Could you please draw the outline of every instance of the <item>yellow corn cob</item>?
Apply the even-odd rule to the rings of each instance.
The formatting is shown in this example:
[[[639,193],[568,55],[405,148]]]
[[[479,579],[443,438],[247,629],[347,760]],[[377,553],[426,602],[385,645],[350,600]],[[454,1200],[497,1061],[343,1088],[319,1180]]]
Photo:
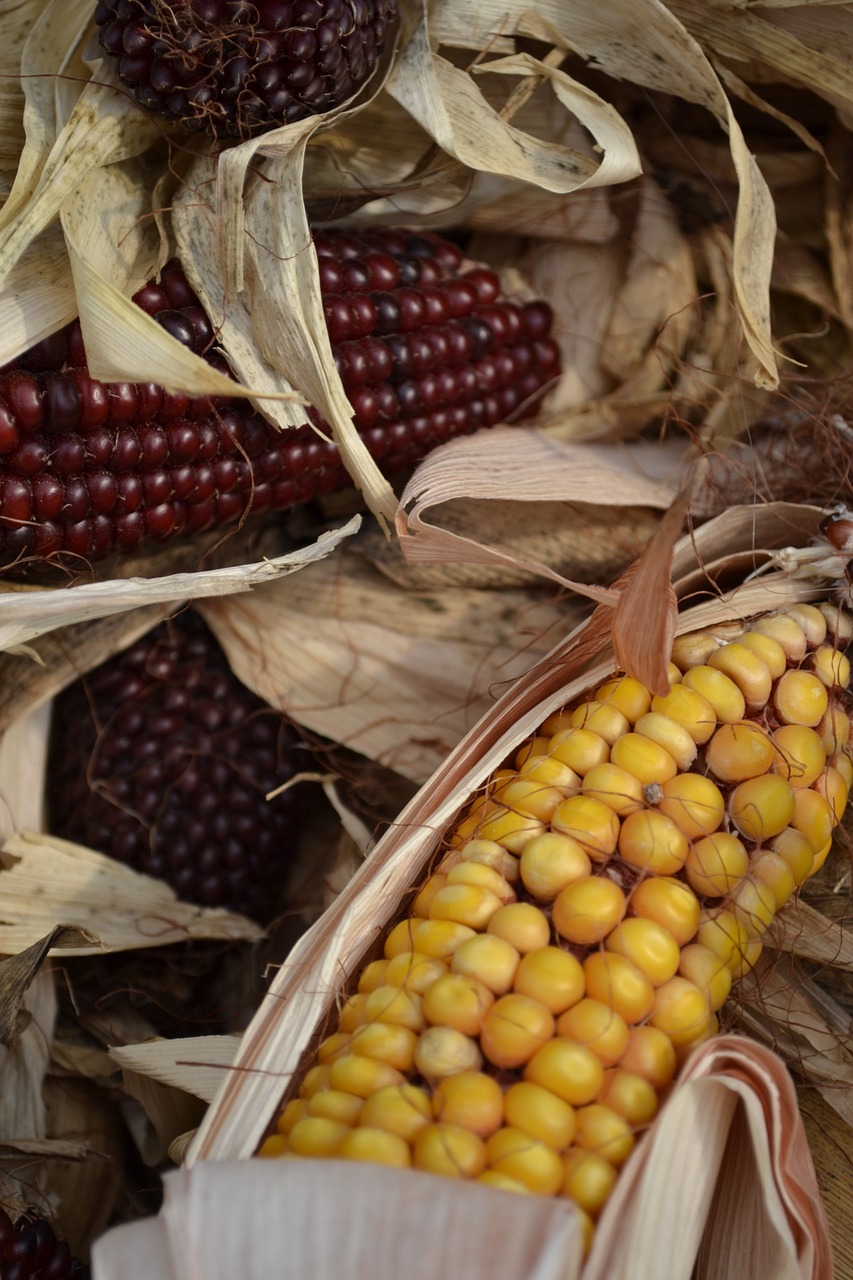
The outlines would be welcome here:
[[[797,606],[753,621],[740,635],[682,637],[670,694],[655,698],[634,678],[617,676],[545,722],[463,815],[448,839],[444,856],[385,940],[383,957],[368,964],[330,1034],[258,1153],[265,1156],[324,1156],[391,1163],[523,1192],[568,1197],[582,1212],[588,1235],[642,1129],[649,1124],[684,1055],[718,1029],[717,1015],[734,981],[754,965],[772,918],[825,859],[852,780],[848,663],[842,652],[851,635],[850,621],[832,607]]]

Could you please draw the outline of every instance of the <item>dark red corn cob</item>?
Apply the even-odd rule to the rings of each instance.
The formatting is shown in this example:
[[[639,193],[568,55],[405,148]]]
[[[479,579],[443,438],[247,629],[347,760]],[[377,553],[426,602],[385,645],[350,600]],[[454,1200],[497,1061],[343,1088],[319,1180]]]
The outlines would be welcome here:
[[[306,805],[306,787],[299,783],[268,802],[264,796],[312,764],[310,756],[286,720],[237,681],[215,639],[196,613],[186,612],[156,628],[130,648],[64,691],[55,701],[50,749],[47,798],[50,828],[55,835],[92,847],[138,870],[166,880],[183,899],[209,906],[224,906],[264,922],[274,915],[281,901],[283,880]]]
[[[371,76],[396,10],[396,0],[192,0],[99,0],[95,13],[102,47],[117,60],[118,73],[143,108],[171,121],[180,121],[186,129],[242,138],[328,110],[347,100]]]
[[[154,384],[101,383],[88,376],[79,325],[76,321],[0,371],[0,564],[49,558],[97,560],[114,551],[128,554],[144,544],[229,525],[248,514],[284,509],[349,484],[336,447],[320,438],[311,425],[280,433],[241,400],[170,394]],[[315,237],[325,315],[339,371],[355,412],[355,426],[387,475],[405,469],[445,440],[530,413],[539,394],[559,371],[559,351],[550,335],[551,311],[545,302],[519,303],[501,298],[498,277],[486,268],[461,268],[462,250],[438,236],[386,230],[361,234],[326,232]],[[180,340],[227,372],[210,324],[179,265],[174,262],[134,300]],[[321,415],[309,409],[308,421],[327,431]]]
[[[0,1280],[89,1280],[89,1267],[72,1257],[67,1242],[58,1240],[53,1229],[44,1218],[24,1214],[13,1223],[10,1217],[0,1208]]]

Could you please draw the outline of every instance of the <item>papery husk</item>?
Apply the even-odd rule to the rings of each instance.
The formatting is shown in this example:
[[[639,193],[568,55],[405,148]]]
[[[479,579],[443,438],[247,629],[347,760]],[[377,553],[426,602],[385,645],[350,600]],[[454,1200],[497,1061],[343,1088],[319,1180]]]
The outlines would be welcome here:
[[[185,1037],[178,1039],[160,1039],[132,1045],[116,1046],[110,1049],[110,1057],[124,1069],[146,1076],[207,1102],[211,1102],[221,1084],[223,1070],[234,1061],[240,1042],[240,1037],[235,1035]]]

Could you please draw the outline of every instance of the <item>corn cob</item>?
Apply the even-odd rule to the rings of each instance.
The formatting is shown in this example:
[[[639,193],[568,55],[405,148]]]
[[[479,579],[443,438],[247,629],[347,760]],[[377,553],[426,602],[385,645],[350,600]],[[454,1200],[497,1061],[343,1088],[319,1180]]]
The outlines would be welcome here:
[[[171,394],[153,384],[101,383],[89,376],[78,322],[73,322],[0,371],[0,564],[81,557],[89,560],[229,524],[248,514],[284,509],[349,484],[336,447],[316,433],[329,430],[320,415],[309,409],[305,427],[279,433],[242,401]],[[461,268],[461,250],[439,237],[385,231],[365,234],[321,233],[315,238],[326,318],[338,368],[355,412],[355,425],[371,452],[389,474],[410,466],[443,440],[528,413],[537,396],[559,370],[559,352],[549,335],[552,314],[544,302],[520,304],[501,298],[498,277],[486,268]],[[159,284],[148,284],[134,300],[177,338],[227,373],[210,324],[177,262],[165,267]]]
[[[439,864],[416,894],[409,913],[385,936],[383,954],[362,969],[357,988],[342,1004],[337,1025],[299,1075],[259,1155],[367,1160],[479,1181],[510,1190],[568,1197],[581,1212],[588,1239],[624,1163],[689,1050],[713,1033],[733,982],[753,968],[772,918],[826,858],[851,785],[849,662],[843,651],[853,633],[851,620],[830,604],[800,605],[754,619],[736,639],[694,633],[676,640],[667,696],[654,696],[635,678],[616,675],[581,702],[552,715],[458,820]]]
[[[299,783],[268,802],[264,797],[311,763],[293,727],[236,680],[214,638],[196,613],[188,612],[164,624],[60,694],[55,701],[49,758],[47,798],[52,833],[92,847],[142,872],[166,880],[182,898],[208,906],[225,906],[260,920],[268,920],[280,906],[281,884],[305,811],[306,787]]]
[[[0,1275],[3,1280],[89,1280],[89,1267],[72,1257],[67,1242],[58,1240],[50,1224],[43,1218],[25,1214],[14,1222],[0,1207]]]
[[[142,108],[193,131],[241,138],[327,110],[347,100],[371,76],[397,8],[394,0],[210,0],[99,0],[95,13],[101,46],[116,60],[118,73]]]

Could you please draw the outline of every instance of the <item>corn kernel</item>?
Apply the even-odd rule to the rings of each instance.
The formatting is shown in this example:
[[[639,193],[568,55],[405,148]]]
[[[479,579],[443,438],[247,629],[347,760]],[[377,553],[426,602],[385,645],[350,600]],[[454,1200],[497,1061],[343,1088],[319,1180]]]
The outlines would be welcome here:
[[[798,664],[805,656],[807,649],[807,641],[804,632],[795,619],[784,614],[771,614],[758,620],[752,624],[752,630],[775,639],[784,650],[788,659]]]
[[[549,742],[549,756],[567,765],[581,778],[595,765],[606,762],[610,756],[610,748],[603,738],[587,729],[581,728],[570,728],[558,731]]]
[[[375,1022],[357,1028],[350,1038],[349,1053],[379,1060],[403,1072],[410,1071],[414,1060],[413,1056],[417,1037],[414,1032],[403,1026],[380,1022]]]
[[[527,1195],[532,1194],[529,1188],[517,1180],[495,1170],[487,1169],[476,1177],[476,1181],[493,1188]]]
[[[618,1168],[627,1160],[635,1144],[635,1137],[627,1121],[611,1108],[599,1103],[593,1103],[578,1110],[576,1114],[577,1124],[576,1145],[581,1149],[597,1155]]]
[[[412,1084],[406,1083],[378,1089],[362,1102],[358,1123],[362,1126],[387,1131],[408,1142],[412,1141],[418,1132],[432,1121],[432,1108],[431,1101],[426,1091]]]
[[[612,704],[595,701],[580,704],[570,715],[570,726],[585,728],[597,734],[607,742],[611,747],[615,741],[630,729],[628,718]]]
[[[731,970],[718,953],[700,943],[687,945],[681,952],[679,974],[690,981],[705,995],[711,1012],[716,1012],[725,1003],[732,985],[732,977]]]
[[[350,1033],[367,1020],[365,1009],[367,1001],[367,993],[356,992],[346,1000],[340,1011],[339,1026],[340,1031],[344,1033]]]
[[[292,1098],[285,1106],[277,1122],[277,1132],[284,1136],[288,1135],[296,1123],[307,1115],[310,1099],[304,1098]]]
[[[318,1047],[316,1053],[317,1060],[320,1065],[334,1062],[337,1058],[347,1053],[351,1037],[350,1033],[338,1032],[324,1039]]]
[[[486,1168],[486,1147],[482,1140],[472,1131],[456,1125],[441,1122],[427,1126],[419,1132],[415,1140],[413,1156],[413,1163],[416,1168],[446,1177],[469,1179],[476,1178]]]
[[[462,846],[459,852],[459,857],[462,861],[485,865],[490,867],[498,873],[511,884],[516,882],[519,877],[519,866],[518,859],[494,841],[473,840]]]
[[[321,1157],[336,1154],[343,1139],[352,1131],[349,1125],[323,1117],[306,1117],[295,1123],[288,1136],[289,1150],[298,1155],[312,1157]]]
[[[741,981],[757,962],[763,950],[763,944],[758,937],[750,939],[742,953],[732,961],[731,968],[733,983]],[[716,1034],[716,1029],[712,1032]]]
[[[627,1047],[629,1032],[626,1022],[611,1006],[595,999],[586,998],[581,1000],[559,1018],[556,1025],[557,1034],[591,1049],[606,1067],[612,1066],[619,1061]]]
[[[425,1020],[435,1026],[451,1027],[465,1035],[475,1037],[479,1035],[485,1014],[494,1002],[494,995],[486,986],[473,977],[451,972],[441,977],[424,993],[422,1007]]]
[[[691,669],[706,663],[709,656],[719,648],[721,643],[718,638],[709,633],[703,632],[690,632],[675,637],[672,648],[672,660],[685,674]]]
[[[530,841],[525,847],[520,859],[520,875],[526,889],[535,897],[542,901],[550,902],[570,883],[590,873],[591,865],[589,857],[581,844],[570,836],[555,832],[548,832]]]
[[[564,796],[580,789],[581,779],[569,766],[548,755],[539,755],[531,758],[520,766],[518,771],[521,778],[535,781],[545,786],[559,789]]]
[[[525,1133],[558,1151],[562,1150],[570,1144],[576,1131],[575,1111],[568,1103],[540,1085],[525,1081],[518,1081],[507,1090],[504,1099],[507,1126]]]
[[[555,787],[546,786],[536,779],[514,775],[512,780],[497,789],[494,796],[497,800],[515,813],[549,823],[556,807],[564,800],[563,792]]]
[[[558,896],[552,905],[552,923],[560,936],[573,943],[581,945],[590,945],[601,941],[622,919],[626,910],[625,895],[616,883],[604,876],[589,876],[567,886]]]
[[[845,751],[839,751],[832,755],[828,760],[828,765],[837,770],[841,775],[848,788],[853,787],[853,760]]]
[[[828,696],[826,687],[816,675],[803,670],[789,670],[777,683],[774,693],[774,706],[779,719],[784,723],[815,727],[821,722],[828,708]]]
[[[605,949],[623,956],[634,964],[654,987],[674,976],[678,968],[680,951],[677,943],[670,933],[656,922],[638,917],[631,917],[623,920],[605,939]]]
[[[486,1059],[498,1068],[515,1068],[527,1063],[538,1049],[554,1035],[554,1017],[541,1002],[528,996],[513,992],[499,998],[484,1016],[479,1044]]]
[[[704,698],[713,710],[715,721],[721,724],[737,723],[743,720],[746,713],[746,704],[743,694],[733,680],[723,672],[707,665],[698,665],[685,672],[682,685]]]
[[[629,815],[623,822],[619,838],[619,851],[623,859],[631,865],[657,875],[667,876],[678,872],[684,864],[688,851],[688,840],[677,825],[665,814],[653,809],[648,809]]]
[[[362,1099],[354,1095],[337,1090],[330,1089],[319,1092],[307,1101],[307,1115],[326,1118],[350,1126],[357,1124],[364,1104]]]
[[[397,1168],[407,1168],[412,1166],[411,1148],[404,1139],[391,1132],[378,1128],[359,1127],[350,1131],[339,1144],[334,1154],[337,1158],[385,1165]]]
[[[633,915],[656,921],[674,937],[679,946],[683,946],[695,936],[700,924],[700,906],[695,893],[679,880],[668,877],[651,877],[638,884],[632,893],[628,905]]]
[[[591,1050],[568,1039],[556,1037],[542,1046],[525,1065],[523,1072],[524,1079],[551,1091],[570,1105],[575,1107],[587,1104],[597,1096],[603,1082],[604,1069],[600,1060]]]
[[[419,918],[428,919],[431,905],[438,892],[446,886],[448,877],[444,872],[437,872],[432,875],[418,892],[412,904],[412,915]]]
[[[770,672],[771,678],[775,680],[784,673],[787,668],[787,655],[782,645],[772,637],[762,632],[755,630],[751,630],[744,633],[739,639],[739,643],[749,649],[759,657]]]
[[[473,885],[487,889],[497,897],[502,904],[516,900],[516,894],[505,877],[493,868],[473,860],[463,860],[448,871],[446,879],[447,885]]]
[[[611,761],[646,785],[653,783],[663,783],[676,775],[678,767],[670,752],[655,742],[639,733],[633,732],[624,735],[611,749]]]
[[[745,846],[736,836],[727,832],[717,832],[693,843],[690,848],[685,865],[685,873],[689,883],[694,890],[706,897],[720,897],[726,895],[749,871],[749,855]]]
[[[805,835],[790,825],[770,841],[770,849],[781,857],[790,870],[796,885],[802,884],[812,871],[815,857],[814,847]]]
[[[835,815],[827,799],[811,787],[794,791],[794,813],[790,825],[805,835],[816,851],[822,850],[831,839],[836,824]]]
[[[749,935],[742,920],[738,918],[731,909],[721,908],[710,911],[703,911],[697,935],[697,941],[715,951],[727,965],[731,966],[745,953],[749,940]]]
[[[622,713],[632,725],[638,718],[651,708],[651,695],[648,689],[637,679],[627,676],[622,676],[610,680],[599,686],[594,695],[597,701],[614,707]]]
[[[687,732],[694,743],[701,745],[709,739],[717,725],[717,718],[710,702],[693,688],[683,682],[672,686],[668,694],[654,697],[651,705],[652,711],[664,715],[677,723]]]
[[[788,862],[778,854],[768,850],[760,853],[753,858],[751,872],[757,881],[765,886],[772,892],[777,910],[786,904],[794,894],[797,884]]]
[[[827,625],[827,636],[840,648],[849,643],[853,635],[853,619],[832,603],[828,602],[821,602],[817,606]]]
[[[431,919],[427,921],[415,921],[409,939],[410,946],[400,948],[400,951],[417,952],[439,959],[446,959],[453,955],[458,946],[467,939],[475,936],[475,929],[455,921]]]
[[[620,1115],[634,1128],[648,1125],[654,1117],[658,1108],[658,1098],[656,1090],[647,1079],[620,1066],[606,1071],[603,1085],[596,1101],[604,1104]]]
[[[776,750],[776,756],[771,767],[773,771],[783,778],[794,788],[811,786],[826,764],[826,753],[818,733],[810,728],[798,725],[782,725],[771,734]]]
[[[735,724],[724,724],[715,733],[706,747],[706,765],[713,774],[723,782],[728,783],[740,782],[767,773],[773,763],[775,752],[773,741],[763,729],[748,720]]]
[[[439,1026],[431,1026],[419,1036],[414,1055],[414,1062],[419,1073],[428,1081],[435,1081],[462,1071],[478,1071],[482,1065],[482,1056],[477,1042],[454,1028]]]
[[[475,832],[480,839],[493,841],[502,845],[512,853],[520,854],[528,840],[544,832],[544,823],[539,819],[527,816],[503,807],[499,812],[481,822]]]
[[[397,1024],[415,1032],[421,1031],[425,1025],[420,995],[392,985],[387,985],[376,989],[364,998],[363,1014],[366,1021]]]
[[[555,811],[552,818],[552,825],[555,830],[576,840],[593,861],[606,860],[615,850],[619,832],[619,819],[609,806],[587,795],[577,795],[564,800]]]
[[[563,1156],[564,1173],[561,1194],[572,1201],[593,1218],[597,1217],[609,1198],[618,1176],[616,1168],[601,1156],[572,1146]]]
[[[506,939],[488,934],[480,934],[462,943],[453,956],[451,967],[452,973],[465,974],[476,979],[495,995],[503,995],[512,988],[521,955]]]
[[[645,801],[643,784],[631,774],[610,762],[592,767],[588,772],[583,781],[582,789],[584,794],[612,809],[617,816],[624,816],[644,806]]]
[[[821,868],[824,864],[832,848],[832,842],[830,839],[824,847],[815,854],[812,868],[809,874],[811,876],[815,875]]]
[[[821,646],[812,653],[811,660],[811,665],[815,674],[827,688],[839,687],[845,689],[849,686],[851,672],[849,659],[840,650],[827,646]]]
[[[849,784],[845,777],[845,773],[829,764],[822,772],[813,784],[813,789],[827,800],[837,823],[843,817],[846,809],[849,791]]]
[[[498,1083],[494,1078],[483,1073],[467,1071],[450,1076],[440,1081],[433,1092],[432,1109],[436,1121],[453,1124],[472,1131],[484,1140],[500,1128],[504,1121],[504,1096]]]
[[[708,665],[730,677],[742,692],[748,709],[755,711],[762,709],[767,703],[770,697],[772,686],[772,678],[767,666],[761,657],[739,642],[730,642],[709,656]]]
[[[831,702],[821,720],[815,728],[821,740],[822,745],[828,757],[845,748],[850,741],[851,729],[851,721],[841,706]]]
[[[365,1098],[378,1089],[393,1085],[401,1085],[406,1082],[404,1074],[387,1063],[378,1059],[354,1054],[341,1057],[332,1063],[329,1080],[330,1088]]]
[[[522,765],[538,757],[547,755],[551,734],[545,734],[543,726],[543,731],[523,745],[519,750],[514,761],[516,768],[520,769]]]
[[[750,876],[740,882],[732,891],[730,898],[731,909],[744,926],[749,938],[761,937],[776,915],[775,898],[771,890]]]
[[[785,608],[784,613],[793,618],[802,629],[809,645],[814,646],[822,644],[826,637],[826,621],[819,609],[812,605],[798,602]]]
[[[588,955],[583,963],[586,979],[587,996],[606,1004],[620,1014],[628,1024],[634,1024],[647,1017],[654,1004],[654,989],[644,974],[632,963],[623,956],[607,952],[598,952]]]
[[[654,999],[650,1015],[650,1024],[669,1037],[675,1047],[693,1043],[704,1034],[708,1027],[711,1014],[706,996],[695,984],[680,976],[676,976],[654,990]]]
[[[490,919],[487,928],[488,933],[506,940],[521,954],[544,947],[550,942],[550,927],[547,916],[537,907],[529,903],[516,902],[500,908]]]
[[[677,1067],[675,1051],[671,1041],[665,1033],[649,1025],[630,1028],[628,1045],[620,1063],[620,1068],[637,1075],[648,1081],[656,1090],[663,1090],[674,1078]]]
[[[401,921],[391,929],[385,940],[384,947],[384,956],[387,961],[402,953],[410,953],[415,950],[414,941],[414,932],[417,921],[413,919],[406,919]]]
[[[313,1066],[307,1071],[300,1086],[299,1093],[300,1098],[308,1099],[317,1092],[330,1087],[331,1064]]]
[[[358,992],[366,994],[387,981],[385,974],[388,961],[384,959],[378,959],[369,963],[361,973],[358,984]]]
[[[583,997],[585,987],[583,970],[579,961],[567,951],[554,946],[548,946],[528,953],[519,962],[513,986],[516,992],[538,1000],[554,1015],[561,1014]]]
[[[279,1158],[289,1153],[289,1145],[287,1137],[280,1133],[275,1133],[267,1137],[263,1142],[257,1153],[260,1158]]]
[[[694,773],[680,774],[662,786],[663,794],[656,807],[675,823],[689,840],[712,834],[719,828],[725,813],[725,801],[720,790],[711,779]]]
[[[403,951],[387,962],[384,975],[386,984],[397,987],[421,996],[439,977],[449,972],[445,961],[426,954],[410,951]]]
[[[486,1151],[489,1167],[521,1182],[533,1192],[548,1196],[555,1195],[562,1184],[564,1174],[563,1163],[559,1155],[548,1145],[519,1130],[507,1127],[497,1131],[486,1141]]]
[[[688,770],[696,759],[697,745],[689,731],[671,717],[658,711],[651,711],[639,719],[635,727],[636,733],[647,738],[665,750],[675,761],[680,770]]]

